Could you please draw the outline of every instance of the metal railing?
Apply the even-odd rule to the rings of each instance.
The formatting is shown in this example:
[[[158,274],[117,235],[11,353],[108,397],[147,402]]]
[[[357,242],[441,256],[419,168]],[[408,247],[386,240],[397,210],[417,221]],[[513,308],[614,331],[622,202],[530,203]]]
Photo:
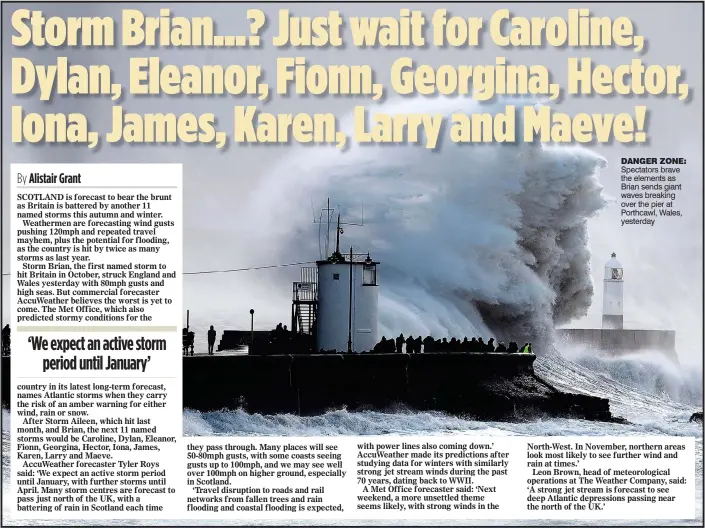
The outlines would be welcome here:
[[[317,283],[309,282],[294,282],[293,285],[292,300],[295,302],[312,302],[317,301]]]

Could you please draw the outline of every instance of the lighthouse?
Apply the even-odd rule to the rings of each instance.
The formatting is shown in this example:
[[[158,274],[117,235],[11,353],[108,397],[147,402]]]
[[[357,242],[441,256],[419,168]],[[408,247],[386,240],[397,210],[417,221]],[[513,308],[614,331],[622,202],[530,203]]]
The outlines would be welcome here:
[[[317,261],[317,301],[316,334],[317,350],[358,353],[372,350],[378,341],[378,310],[379,288],[377,268],[379,263],[372,260],[369,254],[355,254],[352,247],[347,255],[340,252],[340,235],[343,231],[341,225],[339,214],[336,235],[336,249],[327,259]]]
[[[377,263],[372,260],[369,255],[355,255],[352,251],[345,256],[338,254],[340,258],[336,258],[335,252],[327,261],[318,261],[318,301],[316,326],[317,330],[317,347],[327,351],[334,350],[338,352],[356,352],[371,351],[378,341],[378,307],[379,287],[377,279]]]
[[[616,254],[612,253],[610,258],[604,265],[602,328],[572,328],[558,329],[557,335],[568,343],[577,343],[587,345],[603,354],[614,357],[640,350],[658,351],[678,365],[678,357],[676,351],[676,334],[674,330],[656,329],[624,329],[623,320],[623,288],[624,282],[622,264],[616,259]]]
[[[604,278],[602,329],[623,329],[623,269],[622,265],[616,258],[616,254],[612,253],[610,259],[605,263]]]

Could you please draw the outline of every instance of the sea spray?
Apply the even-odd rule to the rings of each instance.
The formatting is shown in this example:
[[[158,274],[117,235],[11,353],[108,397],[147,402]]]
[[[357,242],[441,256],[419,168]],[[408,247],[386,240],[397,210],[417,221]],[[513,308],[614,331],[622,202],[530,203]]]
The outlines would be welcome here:
[[[540,144],[502,144],[459,146],[447,141],[440,150],[430,150],[417,145],[392,145],[376,148],[352,145],[348,151],[299,149],[262,180],[241,213],[243,245],[260,254],[259,260],[310,260],[321,257],[317,226],[312,226],[310,204],[325,204],[329,195],[346,220],[361,222],[364,202],[364,226],[345,228],[340,244],[364,252],[370,251],[380,263],[380,325],[383,335],[461,336],[480,335],[505,340],[551,342],[553,325],[586,314],[593,295],[586,221],[606,204],[594,172],[605,163],[602,158],[582,148],[545,146]],[[449,116],[456,112],[500,112],[504,104],[483,105],[463,100],[429,99],[386,104],[385,111],[436,112]],[[284,271],[275,279],[278,288],[288,290],[291,273]],[[256,228],[245,219],[258,217]]]
[[[682,365],[667,352],[645,349],[612,356],[582,345],[561,343],[559,347],[562,355],[581,366],[588,372],[606,377],[618,384],[633,388],[643,393],[699,407],[702,401],[703,393],[701,365]]]

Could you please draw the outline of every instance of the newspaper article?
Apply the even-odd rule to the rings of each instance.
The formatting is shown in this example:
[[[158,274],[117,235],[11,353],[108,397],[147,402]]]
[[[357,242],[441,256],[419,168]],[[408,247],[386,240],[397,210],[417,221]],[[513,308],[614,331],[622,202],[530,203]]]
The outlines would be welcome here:
[[[2,525],[548,525],[703,525],[703,3],[421,3],[228,3],[15,2],[2,4]]]

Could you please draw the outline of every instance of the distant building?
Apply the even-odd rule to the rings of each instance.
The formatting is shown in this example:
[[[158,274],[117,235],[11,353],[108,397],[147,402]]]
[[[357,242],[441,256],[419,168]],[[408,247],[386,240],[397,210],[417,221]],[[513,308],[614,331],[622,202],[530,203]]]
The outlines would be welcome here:
[[[612,253],[611,257],[606,263],[604,268],[602,329],[561,329],[557,330],[558,337],[567,341],[592,347],[610,355],[618,355],[639,350],[650,350],[659,351],[677,363],[677,355],[675,346],[676,332],[671,330],[624,329],[624,280],[623,265],[616,259],[616,254]]]
[[[622,264],[616,258],[616,254],[612,253],[611,258],[606,262],[604,270],[603,303],[602,329],[623,329],[623,288],[624,284]]]

